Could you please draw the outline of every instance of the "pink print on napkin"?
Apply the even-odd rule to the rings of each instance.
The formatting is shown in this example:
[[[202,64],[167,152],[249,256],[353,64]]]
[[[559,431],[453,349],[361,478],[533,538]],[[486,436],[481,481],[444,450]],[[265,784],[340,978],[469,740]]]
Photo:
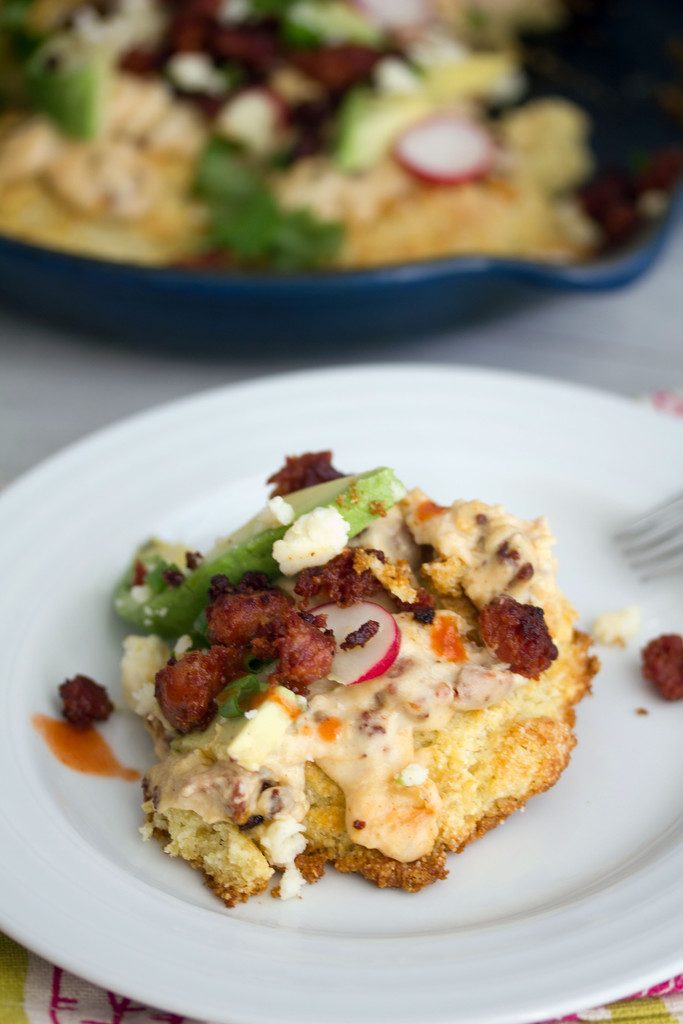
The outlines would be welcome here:
[[[660,389],[648,396],[651,404],[656,410],[674,415],[683,417],[683,393],[681,392],[668,389]]]
[[[49,1007],[49,1019],[52,1024],[153,1024],[182,1024],[187,1019],[182,1016],[153,1009],[127,998],[108,991],[102,992],[58,967],[52,967],[52,974]]]

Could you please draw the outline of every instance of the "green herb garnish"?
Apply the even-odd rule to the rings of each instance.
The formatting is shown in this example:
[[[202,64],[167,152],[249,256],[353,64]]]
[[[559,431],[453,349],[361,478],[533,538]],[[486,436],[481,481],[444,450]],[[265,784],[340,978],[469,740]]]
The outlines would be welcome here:
[[[260,17],[284,17],[288,11],[299,0],[251,0],[251,10],[254,15]]]
[[[319,220],[307,210],[286,210],[281,208],[258,168],[250,165],[237,146],[214,138],[207,146],[200,161],[196,185],[198,193],[207,203],[210,215],[208,239],[210,247],[228,250],[240,263],[249,266],[271,266],[281,270],[295,270],[325,265],[335,256],[341,242],[342,230],[339,224]]]
[[[280,35],[284,43],[289,47],[302,49],[317,48],[325,43],[325,39],[322,34],[306,26],[298,24],[292,21],[285,20],[282,25],[280,31]]]
[[[208,639],[207,635],[208,629],[208,623],[206,611],[202,610],[195,620],[189,632],[192,639],[192,645],[194,649],[199,649],[208,646]]]
[[[268,680],[259,675],[249,674],[234,681],[225,688],[219,696],[218,713],[222,718],[238,718],[243,716],[248,708],[249,701],[259,694],[268,689]]]
[[[472,5],[467,9],[466,16],[467,22],[470,28],[475,31],[480,31],[486,28],[490,21],[488,13],[482,8],[477,5]]]

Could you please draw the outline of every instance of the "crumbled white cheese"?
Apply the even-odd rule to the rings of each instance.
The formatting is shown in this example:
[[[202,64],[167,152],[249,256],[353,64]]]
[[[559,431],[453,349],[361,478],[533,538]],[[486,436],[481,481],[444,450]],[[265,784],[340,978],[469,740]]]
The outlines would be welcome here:
[[[79,9],[77,8],[73,17],[73,29],[76,35],[81,37],[84,42],[95,45],[99,44],[106,38],[107,30],[106,24],[93,7],[86,6]]]
[[[428,771],[424,766],[417,763],[411,763],[406,766],[394,777],[396,782],[400,785],[408,787],[419,786],[425,783],[428,777]]]
[[[211,95],[219,95],[227,91],[225,77],[214,65],[211,60],[206,54],[198,52],[177,53],[166,63],[166,72],[173,83],[181,89],[191,93],[196,92]]]
[[[607,645],[624,646],[638,634],[641,624],[641,614],[638,606],[629,606],[620,610],[603,613],[597,617],[593,624],[591,632],[596,640]]]
[[[218,12],[218,21],[225,24],[236,23],[246,20],[252,12],[252,6],[249,0],[222,0]]]
[[[268,507],[271,513],[278,523],[282,525],[290,525],[294,518],[294,508],[280,496],[275,496],[268,501]]]
[[[409,48],[408,55],[411,61],[421,67],[428,69],[441,65],[459,62],[469,56],[469,52],[467,48],[454,40],[450,34],[442,29],[436,27],[423,35]]]
[[[154,681],[156,673],[167,663],[170,653],[167,644],[156,635],[144,636],[130,635],[124,639],[121,663],[121,679],[124,698],[128,707],[137,714],[145,717],[150,714],[160,715],[154,692]]]
[[[375,84],[380,92],[390,95],[405,95],[413,93],[420,88],[421,79],[406,62],[395,57],[386,57],[377,64],[374,74]]]
[[[176,658],[182,657],[192,646],[192,637],[188,634],[183,634],[177,641],[172,652]]]
[[[286,900],[301,896],[301,890],[306,883],[298,868],[293,863],[288,865],[283,874],[279,888],[279,899]]]
[[[318,507],[298,519],[288,530],[282,539],[275,542],[273,546],[273,555],[283,575],[293,576],[305,568],[323,565],[340,553],[346,547],[349,533],[349,526],[337,509],[329,507]]]
[[[524,95],[528,87],[528,82],[524,73],[518,69],[514,69],[506,72],[494,83],[491,94],[491,99],[495,102],[502,104],[509,104],[520,100]]]
[[[142,605],[149,601],[152,596],[152,591],[148,584],[141,584],[139,585],[135,585],[131,587],[130,592],[131,599],[135,602]]]
[[[272,526],[289,525],[293,522],[295,513],[293,508],[282,496],[276,496],[269,499],[265,508],[259,516],[265,527]]]
[[[260,843],[270,862],[273,866],[285,868],[294,862],[295,858],[306,849],[306,840],[303,834],[305,830],[304,825],[291,816],[286,816],[273,820],[263,831],[260,838]]]
[[[130,692],[130,701],[132,709],[135,713],[145,718],[151,715],[158,714],[159,708],[155,693],[155,687],[153,682],[145,682],[136,690]]]
[[[73,32],[76,40],[88,45],[97,47],[113,56],[123,53],[136,46],[142,46],[155,43],[161,36],[164,24],[162,12],[155,0],[119,0],[114,13],[103,16],[99,14],[95,7],[87,5],[77,10],[74,17]]]
[[[258,709],[252,709],[247,711],[246,711],[244,715],[245,719],[251,720],[251,719],[255,718],[258,712]]]
[[[212,126],[215,134],[240,143],[250,152],[263,157],[274,148],[278,141],[279,111],[276,100],[263,90],[253,89],[243,91],[228,101],[217,115]]]
[[[646,190],[639,198],[637,204],[638,212],[648,218],[655,219],[663,215],[667,210],[669,203],[669,196],[665,191],[659,190]]]

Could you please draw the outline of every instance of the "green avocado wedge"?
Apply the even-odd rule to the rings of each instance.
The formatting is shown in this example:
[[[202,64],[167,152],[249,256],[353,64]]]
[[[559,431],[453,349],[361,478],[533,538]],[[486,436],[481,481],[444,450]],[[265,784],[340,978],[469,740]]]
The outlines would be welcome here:
[[[27,93],[34,107],[49,117],[62,132],[70,137],[87,140],[97,137],[102,126],[104,105],[111,76],[109,61],[101,54],[85,54],[69,48],[66,41],[56,37],[42,46],[32,55],[26,66],[25,75]]]
[[[356,44],[369,47],[378,47],[383,45],[385,38],[378,26],[358,9],[340,0],[298,0],[287,9],[282,25],[282,32],[286,42],[294,46],[316,46],[344,43]]]
[[[115,589],[114,608],[120,617],[142,630],[170,638],[192,632],[195,621],[205,607],[212,576],[222,573],[235,583],[248,571],[265,572],[271,579],[279,575],[279,568],[272,555],[273,544],[287,532],[287,525],[264,529],[261,516],[256,516],[241,528],[219,543],[197,567],[186,574],[179,586],[167,586],[158,572],[162,559],[160,548],[151,542],[138,549],[129,567]],[[295,519],[322,505],[336,508],[349,525],[349,536],[353,537],[388,510],[405,495],[406,489],[390,468],[383,467],[355,476],[344,477],[291,493],[284,499],[293,507]],[[134,598],[132,588],[135,566],[140,560],[148,571],[146,583],[154,582],[154,590],[140,601]]]

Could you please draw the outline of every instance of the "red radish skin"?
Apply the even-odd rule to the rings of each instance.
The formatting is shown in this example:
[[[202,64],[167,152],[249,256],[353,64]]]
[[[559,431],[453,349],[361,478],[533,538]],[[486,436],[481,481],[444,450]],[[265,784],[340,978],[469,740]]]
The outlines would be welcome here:
[[[430,0],[354,0],[354,5],[378,24],[384,27],[400,29],[421,25],[433,18],[434,10]]]
[[[344,685],[356,685],[380,676],[388,670],[396,659],[400,650],[401,634],[395,617],[382,606],[373,602],[366,601],[344,608],[332,602],[311,609],[314,614],[326,615],[327,628],[333,630],[337,646],[329,678]],[[377,633],[362,647],[353,648],[347,651],[340,650],[339,646],[350,632],[357,630],[361,625],[370,620],[378,622],[380,627]]]
[[[426,183],[438,185],[451,185],[462,184],[480,179],[490,171],[495,157],[495,145],[490,135],[478,124],[460,116],[443,114],[431,117],[411,126],[398,140],[394,149],[394,156],[403,168],[414,177]]]

